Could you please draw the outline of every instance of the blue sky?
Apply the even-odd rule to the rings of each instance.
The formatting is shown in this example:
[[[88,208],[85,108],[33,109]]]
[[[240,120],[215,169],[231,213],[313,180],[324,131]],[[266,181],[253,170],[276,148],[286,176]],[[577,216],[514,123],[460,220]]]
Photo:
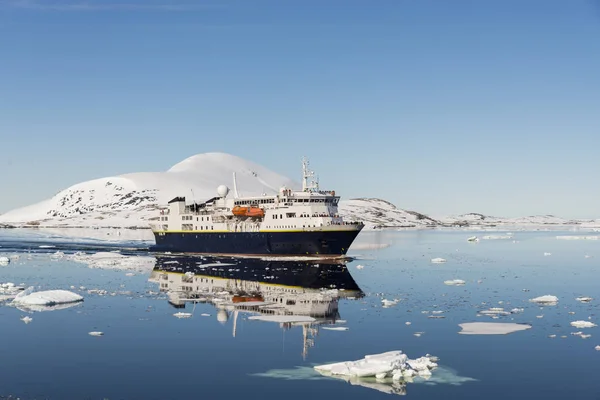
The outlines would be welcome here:
[[[254,161],[299,180],[299,159],[306,154],[321,177],[322,186],[334,189],[345,197],[382,197],[401,207],[436,215],[476,212],[508,216],[552,214],[568,217],[600,217],[598,174],[600,161],[600,2],[572,0],[420,1],[406,0],[222,0],[200,1],[170,0],[0,0],[0,188],[0,212],[40,201],[79,181],[131,172],[165,170],[190,155],[212,151],[228,152]]]

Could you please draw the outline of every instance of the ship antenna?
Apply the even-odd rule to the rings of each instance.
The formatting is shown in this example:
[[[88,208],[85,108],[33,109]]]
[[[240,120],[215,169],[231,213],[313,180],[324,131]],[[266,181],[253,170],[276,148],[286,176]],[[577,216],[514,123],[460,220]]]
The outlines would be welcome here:
[[[234,170],[233,175],[233,182],[234,194],[234,198],[238,198],[239,196],[237,188],[236,174]]]

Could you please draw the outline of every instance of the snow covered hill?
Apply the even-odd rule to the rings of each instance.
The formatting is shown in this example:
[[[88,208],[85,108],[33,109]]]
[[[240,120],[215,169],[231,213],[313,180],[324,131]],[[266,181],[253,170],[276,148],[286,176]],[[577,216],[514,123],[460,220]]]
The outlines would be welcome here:
[[[346,219],[350,221],[368,221],[369,225],[376,227],[389,227],[404,228],[427,227],[434,227],[440,225],[440,222],[420,213],[399,209],[394,205],[384,200],[373,198],[361,198],[340,201],[340,214]]]

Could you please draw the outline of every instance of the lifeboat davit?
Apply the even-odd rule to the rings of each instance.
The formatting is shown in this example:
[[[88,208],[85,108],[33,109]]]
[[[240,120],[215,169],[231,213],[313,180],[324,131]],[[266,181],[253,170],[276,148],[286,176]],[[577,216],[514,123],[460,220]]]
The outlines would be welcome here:
[[[254,217],[264,217],[264,211],[262,208],[256,207],[245,207],[235,206],[232,211],[233,214],[237,216]]]

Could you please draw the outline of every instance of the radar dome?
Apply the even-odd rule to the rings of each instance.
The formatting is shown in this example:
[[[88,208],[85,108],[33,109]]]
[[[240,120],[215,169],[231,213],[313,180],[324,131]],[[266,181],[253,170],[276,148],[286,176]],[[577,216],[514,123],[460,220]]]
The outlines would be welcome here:
[[[229,188],[225,185],[221,185],[217,188],[217,192],[220,197],[226,197],[229,192]]]

